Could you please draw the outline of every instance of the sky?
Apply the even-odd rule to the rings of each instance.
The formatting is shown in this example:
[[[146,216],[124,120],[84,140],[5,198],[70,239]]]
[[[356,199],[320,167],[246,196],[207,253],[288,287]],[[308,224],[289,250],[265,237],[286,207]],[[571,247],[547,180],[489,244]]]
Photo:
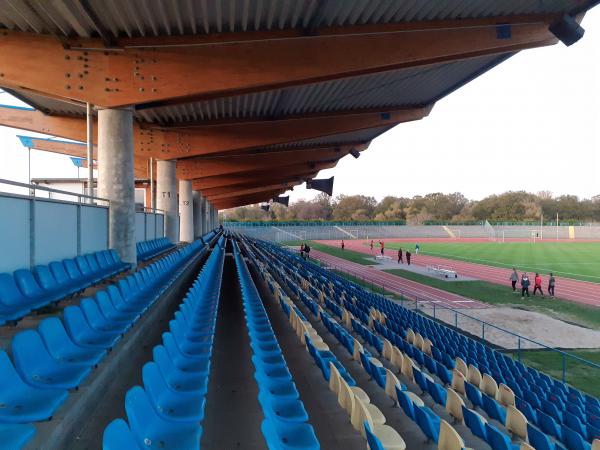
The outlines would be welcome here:
[[[358,159],[348,156],[342,159],[334,169],[322,171],[318,178],[335,177],[334,196],[360,194],[373,196],[379,200],[387,195],[406,196],[422,195],[432,192],[461,192],[471,199],[478,200],[488,195],[509,190],[550,191],[555,195],[572,194],[587,198],[600,194],[600,157],[598,149],[600,142],[600,6],[587,13],[582,25],[586,31],[584,38],[569,48],[560,43],[544,48],[523,51],[438,102],[428,117],[416,122],[401,124],[374,140]],[[0,126],[0,178],[28,182],[28,153],[16,136],[36,134]],[[31,151],[31,177],[77,177],[77,170],[68,157],[39,151]],[[319,192],[308,190],[301,186],[290,192],[291,201],[313,198]],[[0,104],[22,104],[7,94],[0,94]]]

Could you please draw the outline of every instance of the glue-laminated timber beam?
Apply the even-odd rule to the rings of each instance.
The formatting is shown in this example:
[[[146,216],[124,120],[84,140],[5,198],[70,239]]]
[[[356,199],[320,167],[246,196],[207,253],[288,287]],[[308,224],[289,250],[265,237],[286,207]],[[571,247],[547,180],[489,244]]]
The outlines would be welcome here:
[[[86,144],[77,142],[71,142],[32,137],[26,137],[26,142],[22,138],[22,143],[29,148],[37,150],[50,152],[64,155],[73,156],[85,159],[87,158],[87,153]],[[149,178],[149,160],[146,158],[134,156],[134,176],[137,178]],[[98,153],[96,146],[94,146],[94,154],[97,158]],[[85,162],[85,167],[87,167],[87,159]]]
[[[241,190],[249,189],[268,186],[279,187],[291,186],[300,183],[305,180],[311,178],[307,176],[288,176],[283,177],[278,177],[279,179],[272,180],[274,179],[255,180],[245,183],[233,184],[205,189],[202,190],[202,195],[208,198],[218,195],[237,192]]]
[[[262,193],[266,191],[271,191],[275,189],[284,189],[291,190],[295,186],[301,183],[301,181],[297,181],[290,183],[278,183],[273,185],[257,186],[251,188],[239,189],[232,191],[219,194],[204,194],[211,202],[224,199],[233,197],[237,197],[248,194],[255,194]]]
[[[243,195],[238,197],[231,197],[226,199],[216,200],[212,205],[219,210],[231,208],[233,207],[246,205],[269,201],[272,198],[277,195],[284,193],[286,189],[280,189],[278,190],[268,191],[263,193]]]
[[[255,170],[277,170],[277,166],[306,163],[310,169],[310,164],[328,161],[336,161],[349,153],[349,149],[341,148],[333,150],[314,150],[310,149],[283,151],[275,153],[248,155],[224,158],[193,158],[178,160],[177,165],[177,179],[193,180],[197,178]]]
[[[391,127],[399,123],[421,119],[429,114],[431,106],[413,108],[331,112],[268,120],[248,120],[203,124],[188,124],[186,130],[157,128],[156,125],[134,123],[134,152],[139,158],[172,159],[201,155],[222,154],[245,151],[274,145],[300,141],[372,128]],[[49,116],[38,111],[26,108],[0,107],[0,125],[3,125],[80,141],[86,141],[86,117]],[[97,144],[97,130],[93,141]]]
[[[10,88],[24,88],[40,94],[114,108],[131,105],[149,104],[153,105],[257,91],[455,60],[478,56],[513,52],[523,49],[554,44],[557,40],[547,27],[561,17],[554,14],[539,16],[510,16],[503,18],[469,19],[449,21],[337,27],[318,29],[309,36],[297,29],[266,33],[243,33],[237,36],[233,33],[204,37],[117,40],[118,49],[106,49],[101,39],[74,39],[67,45],[52,36],[3,30],[0,36],[0,68],[0,85]],[[509,33],[497,33],[497,23],[512,25]]]
[[[235,173],[225,174],[194,179],[193,182],[193,190],[200,190],[230,185],[230,184],[247,182],[260,181],[272,182],[283,181],[291,177],[305,177],[310,178],[315,177],[319,170],[328,169],[334,167],[338,161],[332,162],[322,162],[311,165],[304,163],[282,166],[278,166],[276,170],[270,169],[242,171]]]

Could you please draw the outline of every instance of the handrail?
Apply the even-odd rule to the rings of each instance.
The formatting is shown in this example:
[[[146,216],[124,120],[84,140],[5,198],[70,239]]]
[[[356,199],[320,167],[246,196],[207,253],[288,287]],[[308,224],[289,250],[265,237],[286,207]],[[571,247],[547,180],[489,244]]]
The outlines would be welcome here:
[[[5,184],[14,186],[27,188],[34,191],[36,190],[40,190],[48,192],[56,193],[73,196],[79,199],[83,198],[102,201],[106,202],[110,204],[110,200],[105,198],[100,197],[90,196],[86,194],[81,194],[68,191],[65,191],[47,187],[35,184],[31,184],[19,182],[14,181],[0,178],[0,184]]]
[[[140,207],[137,211],[136,209],[137,212],[152,213],[159,212],[163,214],[164,215],[166,214],[166,210],[156,208],[144,207]]]

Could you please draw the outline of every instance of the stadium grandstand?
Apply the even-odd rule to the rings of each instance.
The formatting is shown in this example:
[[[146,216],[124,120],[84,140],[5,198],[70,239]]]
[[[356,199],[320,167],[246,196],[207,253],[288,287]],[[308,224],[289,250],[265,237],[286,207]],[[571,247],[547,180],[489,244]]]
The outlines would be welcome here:
[[[0,88],[17,103],[0,107],[0,125],[35,133],[17,138],[26,148],[68,155],[88,177],[69,190],[52,187],[52,174],[33,181],[0,180],[0,449],[310,450],[497,449],[600,450],[600,401],[590,393],[524,364],[510,352],[353,282],[272,241],[320,239],[364,239],[372,237],[485,238],[532,236],[536,226],[466,225],[407,225],[402,223],[266,224],[219,223],[218,210],[283,199],[280,195],[299,183],[330,193],[333,180],[314,178],[349,155],[357,159],[374,138],[400,124],[425,118],[439,101],[523,50],[557,44],[572,45],[583,36],[582,19],[597,2],[590,0],[297,0],[119,0],[0,0]],[[560,239],[594,237],[599,228],[568,226]]]

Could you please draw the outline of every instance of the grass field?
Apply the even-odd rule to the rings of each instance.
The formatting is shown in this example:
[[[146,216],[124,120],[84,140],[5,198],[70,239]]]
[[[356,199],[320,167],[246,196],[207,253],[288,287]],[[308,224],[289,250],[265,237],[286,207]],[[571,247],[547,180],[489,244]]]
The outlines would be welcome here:
[[[332,255],[341,258],[363,265],[374,265],[375,263],[370,256],[362,253],[349,250],[341,250],[341,248],[328,246],[314,241],[311,241],[309,244],[312,249],[318,250]]]
[[[514,295],[511,290],[499,285],[483,281],[456,281],[450,282],[405,270],[399,269],[391,269],[386,272],[430,286],[469,298],[498,306],[516,307],[542,313],[561,320],[591,328],[600,330],[600,308],[590,307],[566,300],[543,298],[538,297],[533,300],[521,300],[520,295]]]
[[[552,272],[556,275],[585,281],[600,282],[600,242],[511,242],[501,243],[495,242],[473,243],[430,243],[426,242],[420,244],[420,250],[422,254],[507,268],[516,267],[520,271],[547,273]],[[386,242],[386,248],[395,249],[400,248],[414,250],[414,244],[410,244],[394,242]]]
[[[566,382],[589,394],[600,397],[600,384],[598,380],[600,377],[600,369],[596,369],[571,358],[566,358]],[[546,351],[531,350],[531,351],[521,351],[521,361],[525,364],[533,367],[557,379],[562,380],[563,359],[559,353]],[[594,350],[579,350],[567,352],[600,365],[600,351]],[[516,358],[516,353],[512,355]]]

